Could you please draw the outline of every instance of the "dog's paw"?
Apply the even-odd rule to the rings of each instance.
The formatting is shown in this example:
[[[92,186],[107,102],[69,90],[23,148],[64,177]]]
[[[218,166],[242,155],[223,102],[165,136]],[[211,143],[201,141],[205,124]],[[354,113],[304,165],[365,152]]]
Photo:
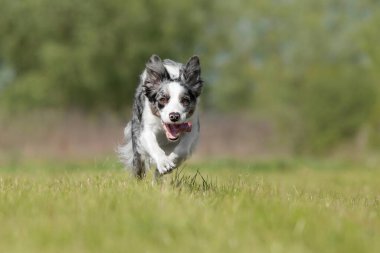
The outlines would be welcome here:
[[[169,158],[165,156],[158,159],[156,159],[157,169],[158,170],[160,174],[165,174],[173,170],[176,166],[172,159]]]

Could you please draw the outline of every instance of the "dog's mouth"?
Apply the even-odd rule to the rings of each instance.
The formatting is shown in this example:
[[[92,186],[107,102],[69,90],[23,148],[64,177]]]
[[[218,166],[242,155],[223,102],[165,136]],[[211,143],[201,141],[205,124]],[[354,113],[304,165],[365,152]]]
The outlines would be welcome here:
[[[192,128],[192,124],[191,122],[187,122],[185,123],[175,124],[171,124],[163,123],[163,124],[167,138],[171,141],[175,141],[178,140],[180,135],[185,132],[191,132]]]

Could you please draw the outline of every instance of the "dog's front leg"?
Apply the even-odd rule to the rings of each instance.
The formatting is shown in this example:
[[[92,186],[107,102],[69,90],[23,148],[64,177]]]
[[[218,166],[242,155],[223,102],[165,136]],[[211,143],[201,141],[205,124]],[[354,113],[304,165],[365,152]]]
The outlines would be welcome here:
[[[183,137],[180,143],[180,144],[177,145],[173,151],[169,156],[170,159],[175,163],[176,167],[180,166],[180,164],[186,160],[191,154],[198,140],[198,136],[189,134]]]
[[[153,159],[156,163],[157,169],[160,174],[164,174],[174,169],[175,165],[172,159],[165,154],[165,153],[159,145],[157,141],[157,138],[154,132],[149,131],[145,131],[142,135],[143,140],[146,145],[143,146],[145,146],[148,153]]]
[[[168,157],[172,161],[175,166],[174,165],[173,169],[179,167],[182,163],[188,157],[188,153],[183,147],[179,147],[177,146],[172,153],[170,153]]]

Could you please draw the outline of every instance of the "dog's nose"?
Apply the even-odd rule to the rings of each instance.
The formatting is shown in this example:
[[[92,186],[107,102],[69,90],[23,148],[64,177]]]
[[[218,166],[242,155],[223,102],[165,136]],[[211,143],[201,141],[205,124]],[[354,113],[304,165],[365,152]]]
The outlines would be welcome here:
[[[169,119],[173,122],[177,122],[180,118],[180,114],[176,112],[173,112],[169,114]]]

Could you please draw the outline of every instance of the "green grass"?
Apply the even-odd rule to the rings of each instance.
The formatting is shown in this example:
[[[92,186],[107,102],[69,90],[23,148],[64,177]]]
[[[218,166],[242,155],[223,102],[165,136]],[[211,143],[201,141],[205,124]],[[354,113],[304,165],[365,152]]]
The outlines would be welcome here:
[[[182,172],[170,175],[159,185],[152,185],[151,178],[138,182],[120,170],[116,163],[107,160],[103,162],[76,164],[14,165],[2,166],[0,174],[0,252],[56,252],[266,252],[380,252],[380,169],[343,164],[302,162],[241,163],[232,161],[211,162],[188,166]]]

